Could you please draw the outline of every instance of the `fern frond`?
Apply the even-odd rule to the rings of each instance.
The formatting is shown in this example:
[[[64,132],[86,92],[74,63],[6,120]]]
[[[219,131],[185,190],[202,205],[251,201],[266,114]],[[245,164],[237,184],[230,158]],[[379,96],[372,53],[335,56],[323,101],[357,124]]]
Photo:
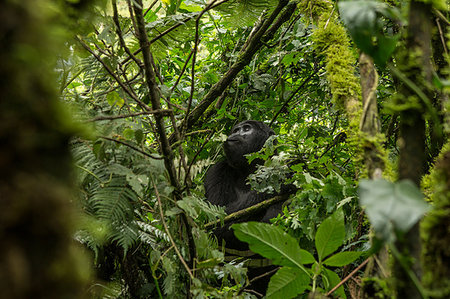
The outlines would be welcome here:
[[[217,7],[216,10],[219,11],[224,18],[227,25],[234,28],[239,27],[253,26],[258,19],[265,10],[268,13],[274,9],[278,2],[279,1],[273,0],[232,0],[234,1],[229,1]]]
[[[210,203],[204,200],[191,196],[190,197],[186,197],[179,201],[177,201],[177,205],[182,209],[190,216],[198,222],[200,223],[204,223],[208,221],[213,221],[218,218],[223,219],[226,214],[223,207],[217,206]]]
[[[114,231],[111,235],[111,241],[113,241],[123,248],[125,254],[127,253],[128,249],[132,247],[138,240],[139,235],[137,226],[135,225],[132,222],[128,224],[123,224],[114,228]]]
[[[125,177],[113,177],[110,183],[106,186],[97,190],[95,192],[90,200],[99,219],[107,219],[113,223],[123,223],[128,221],[133,216],[133,208],[131,203],[139,200],[137,196],[127,185]]]
[[[155,246],[156,242],[156,238],[165,240],[169,244],[170,240],[167,234],[163,231],[149,224],[145,223],[141,221],[136,221],[136,224],[139,226],[140,230],[140,237],[142,241],[148,244],[153,247]]]

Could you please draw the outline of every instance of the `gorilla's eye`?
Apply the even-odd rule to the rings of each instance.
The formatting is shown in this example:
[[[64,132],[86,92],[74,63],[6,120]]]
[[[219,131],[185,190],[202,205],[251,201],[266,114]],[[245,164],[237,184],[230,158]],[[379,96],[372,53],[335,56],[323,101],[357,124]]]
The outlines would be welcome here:
[[[248,131],[250,131],[252,127],[249,125],[245,125],[243,128],[243,130],[247,132]]]

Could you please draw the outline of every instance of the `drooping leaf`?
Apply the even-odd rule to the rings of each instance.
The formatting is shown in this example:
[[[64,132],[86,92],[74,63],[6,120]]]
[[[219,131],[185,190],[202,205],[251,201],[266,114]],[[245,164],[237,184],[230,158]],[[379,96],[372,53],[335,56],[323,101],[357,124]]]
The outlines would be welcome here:
[[[282,267],[273,275],[269,283],[266,298],[281,298],[285,299],[292,298],[305,291],[309,284],[310,280],[309,276],[305,273],[297,268],[286,267]]]
[[[271,260],[274,264],[283,266],[296,267],[301,269],[306,273],[306,269],[302,265],[314,262],[313,256],[308,252],[304,250],[301,250],[296,240],[278,227],[266,223],[256,222],[249,222],[247,223],[235,224],[231,225],[234,230],[236,237],[240,240],[248,243],[251,250]]]
[[[336,267],[341,267],[351,263],[359,257],[362,253],[363,252],[346,251],[348,252],[340,252],[330,257],[323,262],[324,265]]]
[[[324,270],[322,277],[326,283],[325,289],[328,291],[335,287],[341,280],[340,279],[338,275],[333,271],[325,268],[325,272]],[[338,295],[339,298],[347,298],[345,294],[344,288],[342,285],[332,294]]]
[[[388,6],[387,4],[376,1],[357,0],[355,1],[349,1],[339,2],[339,7],[340,15],[357,46],[364,52],[371,56],[377,64],[383,67],[392,54],[396,47],[400,34],[395,35],[384,33],[383,30],[386,26],[381,17],[397,21],[401,19],[401,14],[394,8]]]
[[[362,180],[359,185],[360,199],[360,203],[365,209],[370,221],[373,226],[378,237],[389,242],[395,240],[395,229],[406,233],[423,215],[429,209],[429,205],[423,200],[423,196],[419,189],[410,180],[404,180],[394,183],[381,179],[372,181],[366,180]]]
[[[343,243],[345,236],[345,228],[343,214],[342,210],[337,210],[336,212],[322,222],[317,231],[315,239],[315,243],[319,259],[321,261],[330,254],[336,250]]]

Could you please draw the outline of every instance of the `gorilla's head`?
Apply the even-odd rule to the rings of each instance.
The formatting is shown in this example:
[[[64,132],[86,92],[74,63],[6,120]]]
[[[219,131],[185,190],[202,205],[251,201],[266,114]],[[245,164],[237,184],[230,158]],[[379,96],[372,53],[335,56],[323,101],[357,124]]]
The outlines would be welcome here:
[[[230,134],[224,144],[224,149],[228,164],[232,167],[238,169],[243,169],[248,168],[248,161],[243,155],[259,151],[264,145],[269,136],[274,135],[274,131],[261,121],[248,120],[240,123],[233,127]]]

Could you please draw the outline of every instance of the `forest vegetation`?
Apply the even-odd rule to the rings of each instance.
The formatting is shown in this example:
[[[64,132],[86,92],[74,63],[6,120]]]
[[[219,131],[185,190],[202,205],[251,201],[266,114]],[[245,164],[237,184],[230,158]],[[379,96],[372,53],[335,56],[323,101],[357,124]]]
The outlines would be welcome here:
[[[237,238],[248,243],[251,249],[278,266],[268,285],[266,298],[450,298],[450,196],[449,3],[444,0],[354,0],[348,1],[314,0],[5,0],[0,11],[0,69],[1,115],[0,138],[0,298],[257,298],[248,290],[247,259],[227,260],[212,231],[216,227],[230,222]],[[244,120],[262,121],[274,130],[277,142],[268,142],[259,152],[248,155],[249,162],[257,158],[265,162],[247,180],[255,191],[277,193],[284,183],[295,186],[298,192],[284,199],[283,211],[269,223],[237,223],[242,216],[256,212],[253,207],[227,217],[224,208],[205,202],[204,180],[207,169],[223,158],[222,144],[233,126]],[[280,198],[274,197],[256,208],[263,209]]]

